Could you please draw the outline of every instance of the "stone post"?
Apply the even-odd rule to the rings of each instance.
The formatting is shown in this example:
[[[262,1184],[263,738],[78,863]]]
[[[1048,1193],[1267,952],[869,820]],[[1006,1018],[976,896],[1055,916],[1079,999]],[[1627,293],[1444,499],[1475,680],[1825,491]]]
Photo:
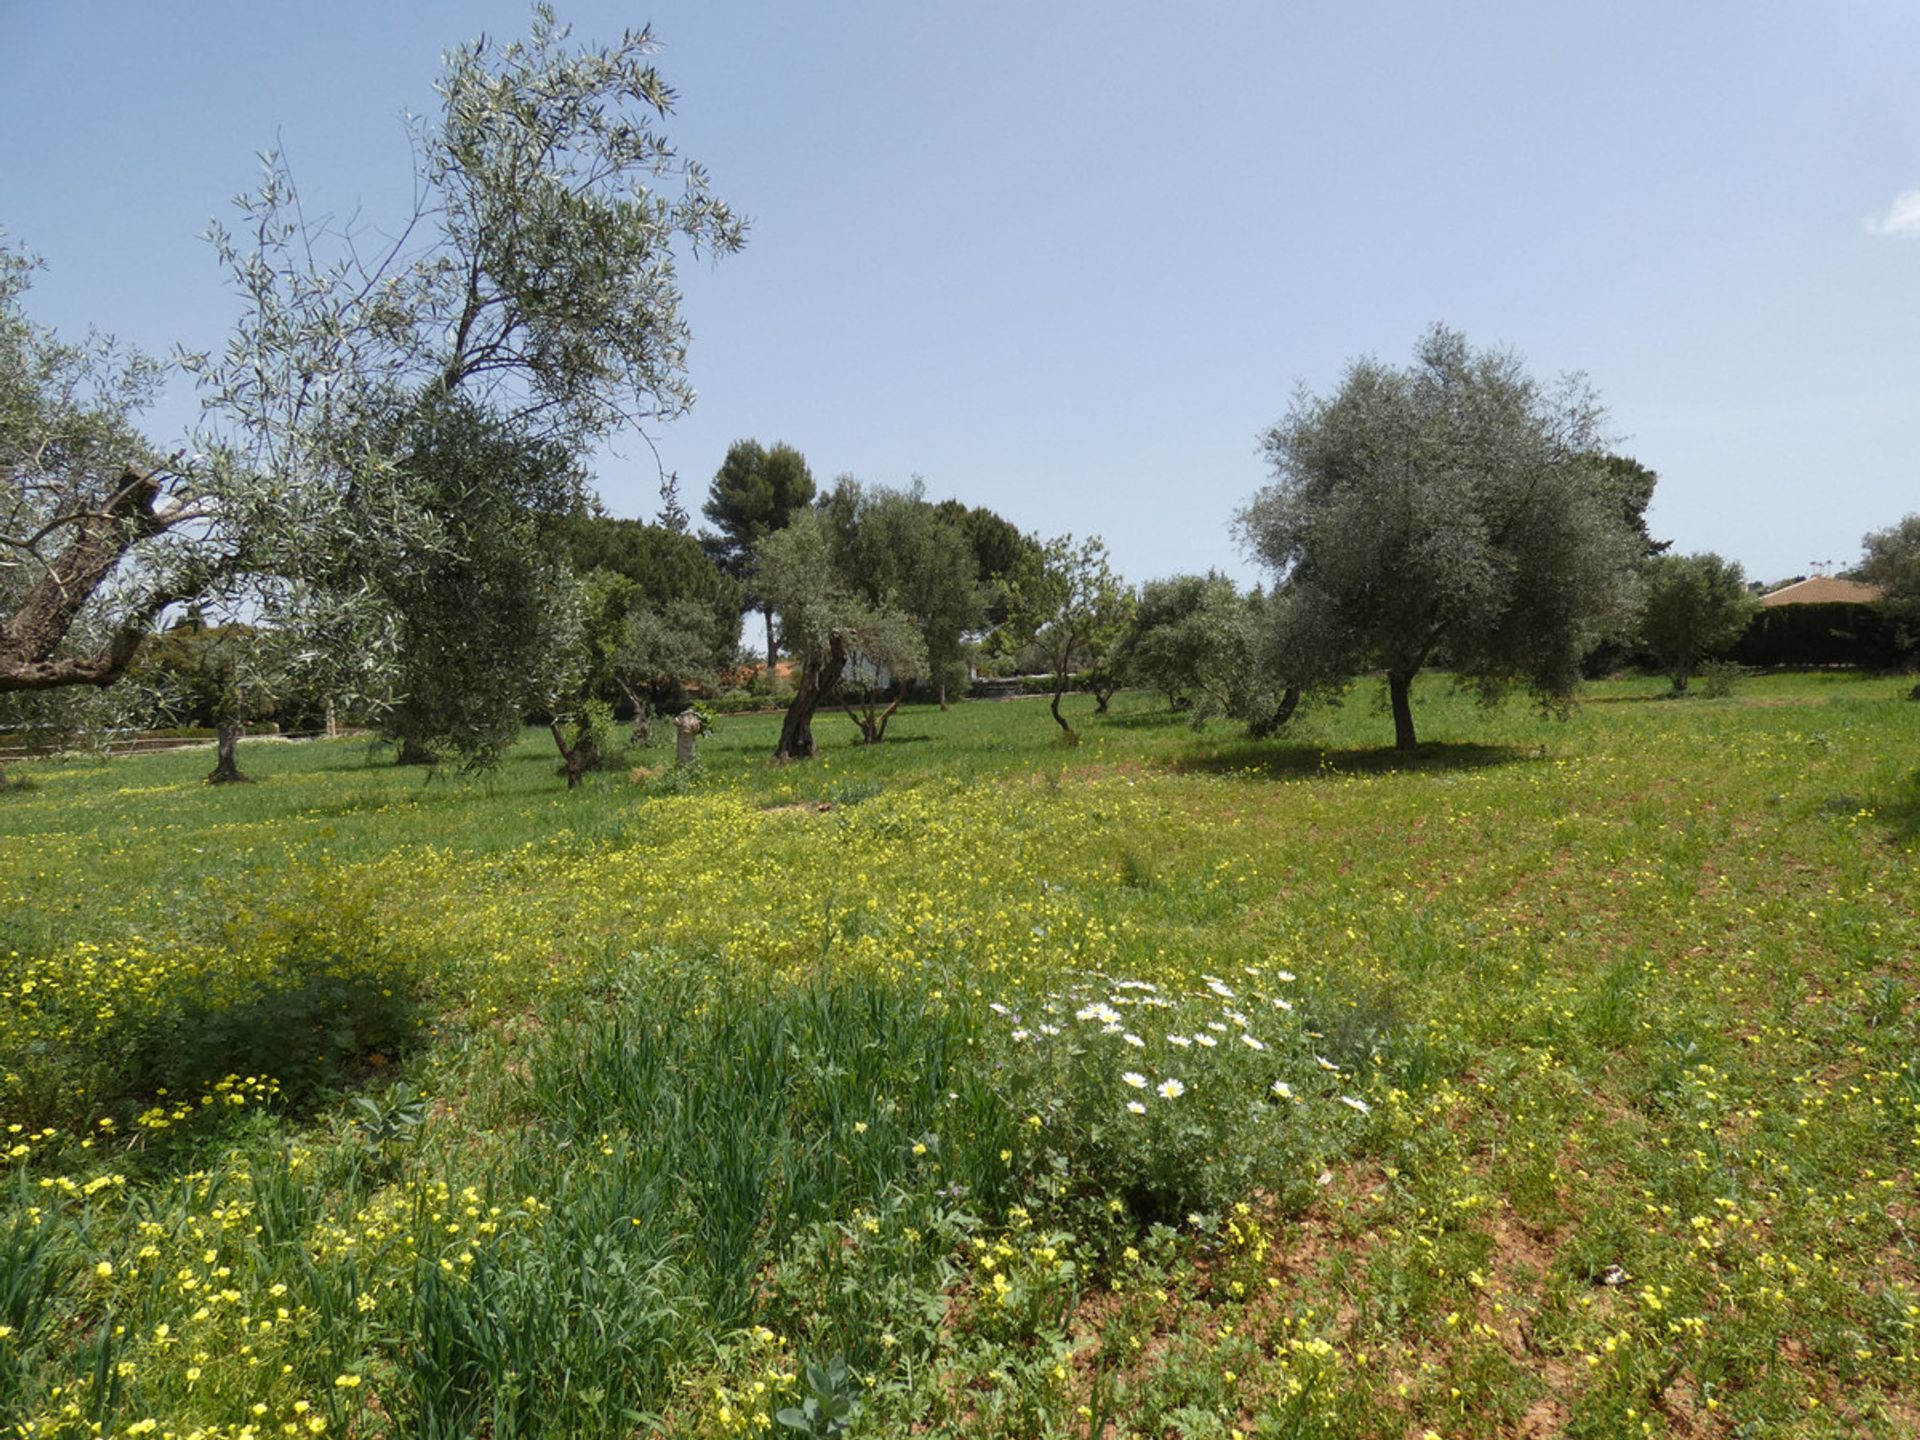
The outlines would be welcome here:
[[[676,765],[683,767],[694,764],[697,757],[697,739],[704,726],[703,718],[694,709],[688,709],[675,716],[674,723],[676,730]]]

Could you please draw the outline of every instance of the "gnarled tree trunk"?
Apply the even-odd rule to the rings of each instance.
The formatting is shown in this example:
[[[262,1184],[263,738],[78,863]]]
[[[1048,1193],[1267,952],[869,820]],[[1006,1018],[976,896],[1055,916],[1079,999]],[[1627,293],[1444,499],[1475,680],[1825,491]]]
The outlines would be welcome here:
[[[435,766],[439,763],[437,754],[416,739],[410,736],[403,736],[399,741],[395,764],[402,766]]]
[[[633,717],[630,729],[630,741],[637,746],[650,746],[652,733],[653,706],[650,698],[622,680],[621,687],[633,708]]]
[[[252,783],[251,778],[239,770],[237,763],[237,746],[244,730],[238,722],[222,721],[217,728],[217,757],[216,766],[206,779],[212,784]]]
[[[556,718],[550,721],[550,732],[563,759],[569,791],[578,786],[584,773],[598,765],[599,755],[589,736],[581,735],[570,743],[566,737],[560,720]]]
[[[1284,692],[1279,704],[1271,714],[1257,718],[1249,724],[1250,735],[1257,739],[1268,738],[1286,724],[1296,710],[1300,699],[1300,686],[1290,686]]]
[[[84,608],[135,545],[172,527],[180,515],[160,513],[161,480],[150,472],[130,465],[98,509],[79,515],[70,526],[71,537],[43,575],[26,592],[13,614],[0,623],[0,693],[43,690],[76,685],[107,688],[120,678],[155,621],[170,604],[192,598],[194,587],[163,588],[146,596],[99,649],[90,655],[55,658]]]
[[[1066,677],[1062,675],[1052,696],[1050,707],[1052,715],[1063,731],[1063,737],[1069,745],[1079,744],[1080,736],[1063,715],[1061,709],[1061,701],[1066,689]]]
[[[1388,671],[1389,694],[1395,729],[1395,750],[1408,751],[1417,748],[1417,740],[1410,705],[1410,688],[1414,673],[1407,671]]]
[[[781,762],[810,758],[817,752],[811,728],[812,719],[819,706],[838,684],[845,667],[847,656],[845,642],[835,635],[824,655],[810,656],[803,666],[794,698],[786,712],[774,758]]]
[[[877,713],[871,701],[861,711],[850,705],[843,707],[859,728],[862,744],[876,744],[882,741],[889,722],[904,700],[907,692],[907,682],[902,680],[893,701],[883,710]]]

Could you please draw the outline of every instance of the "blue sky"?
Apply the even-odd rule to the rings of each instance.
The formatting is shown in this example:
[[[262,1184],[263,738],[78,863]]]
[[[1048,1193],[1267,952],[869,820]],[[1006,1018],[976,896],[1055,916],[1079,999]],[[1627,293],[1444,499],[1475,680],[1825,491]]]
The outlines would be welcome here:
[[[1232,513],[1267,479],[1257,440],[1300,385],[1326,390],[1356,354],[1401,360],[1434,320],[1520,352],[1538,374],[1584,369],[1607,400],[1622,448],[1661,472],[1652,528],[1685,550],[1716,548],[1768,579],[1855,559],[1861,534],[1920,506],[1920,5],[1903,4],[1235,5],[1036,4],[750,6],[679,1],[642,9],[583,2],[560,7],[584,38],[652,21],[680,104],[667,129],[754,225],[743,254],[684,272],[697,408],[653,437],[693,509],[731,439],[790,440],[826,482],[841,472],[989,504],[1030,530],[1103,533],[1130,578],[1221,566],[1249,575],[1227,532]],[[402,112],[431,110],[440,52],[474,32],[523,33],[521,4],[0,3],[0,227],[49,264],[30,301],[37,318],[77,332],[91,322],[152,350],[217,347],[235,313],[201,232],[257,174],[256,151],[283,146],[309,207],[379,220],[399,213],[410,190]],[[651,515],[658,504],[653,453],[632,439],[599,458],[599,489],[615,513]],[[197,406],[184,387],[152,418],[157,439],[190,425]]]

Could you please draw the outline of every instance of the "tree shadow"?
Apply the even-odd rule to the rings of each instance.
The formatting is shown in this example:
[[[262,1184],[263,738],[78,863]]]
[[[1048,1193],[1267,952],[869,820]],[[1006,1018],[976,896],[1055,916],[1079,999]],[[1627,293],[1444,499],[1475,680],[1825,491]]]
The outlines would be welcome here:
[[[220,1132],[220,1117],[237,1118],[256,1102],[270,1100],[274,1109],[301,1117],[404,1063],[428,1036],[421,967],[411,959],[350,943],[296,945],[261,959],[228,952],[211,967],[188,965],[138,992],[122,994],[110,1018],[57,1040],[30,1041],[34,1058],[15,1103],[35,1118],[62,1127],[87,1124],[87,1116],[102,1114],[128,1119],[149,1112],[165,1118],[148,1141],[162,1149],[192,1148]],[[3,1058],[17,1069],[11,1050]]]
[[[1911,773],[1875,806],[1876,813],[1897,839],[1910,841],[1920,838],[1920,768]]]
[[[1543,748],[1468,742],[1429,743],[1407,752],[1390,749],[1338,750],[1305,744],[1279,745],[1244,739],[1224,746],[1208,754],[1171,761],[1170,768],[1180,772],[1263,776],[1271,780],[1290,780],[1325,775],[1376,775],[1396,773],[1447,773],[1544,760]]]
[[[1189,713],[1168,708],[1141,713],[1095,715],[1089,718],[1098,720],[1104,726],[1126,730],[1164,729],[1187,724]]]

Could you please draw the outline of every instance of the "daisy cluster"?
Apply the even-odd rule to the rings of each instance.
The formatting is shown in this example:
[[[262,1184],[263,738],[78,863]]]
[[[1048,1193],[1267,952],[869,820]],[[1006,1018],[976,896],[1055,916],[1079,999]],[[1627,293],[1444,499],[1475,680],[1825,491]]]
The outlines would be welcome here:
[[[1339,1076],[1343,1068],[1311,1050],[1312,1037],[1295,1018],[1295,1003],[1285,991],[1299,977],[1281,966],[1246,965],[1234,980],[1204,972],[1197,985],[1184,988],[1091,972],[1024,1005],[995,1002],[989,1008],[1009,1025],[1008,1039],[1019,1045],[1113,1046],[1120,1105],[1135,1116],[1148,1114],[1152,1096],[1161,1104],[1174,1104],[1226,1067],[1226,1056],[1236,1057],[1234,1085],[1242,1085],[1248,1060],[1264,1072],[1266,1094],[1276,1101],[1299,1105],[1304,1099],[1286,1072],[1289,1065],[1309,1055],[1320,1071]],[[1362,1114],[1370,1113],[1366,1100],[1341,1094],[1337,1101]]]

